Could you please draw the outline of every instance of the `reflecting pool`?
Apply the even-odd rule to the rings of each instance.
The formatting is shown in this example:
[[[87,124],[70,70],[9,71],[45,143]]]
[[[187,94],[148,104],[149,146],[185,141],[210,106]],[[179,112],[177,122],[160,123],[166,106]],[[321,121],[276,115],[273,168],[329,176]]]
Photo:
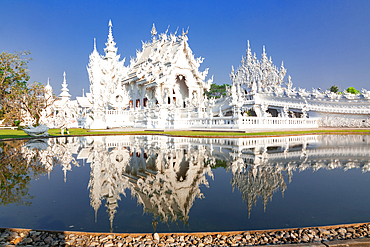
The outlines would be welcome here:
[[[1,185],[0,208],[0,227],[101,232],[171,232],[226,231],[314,226],[363,222],[370,222],[370,136],[352,135],[314,135],[254,138],[199,138],[156,136],[118,136],[64,137],[24,141],[0,141],[0,175]]]

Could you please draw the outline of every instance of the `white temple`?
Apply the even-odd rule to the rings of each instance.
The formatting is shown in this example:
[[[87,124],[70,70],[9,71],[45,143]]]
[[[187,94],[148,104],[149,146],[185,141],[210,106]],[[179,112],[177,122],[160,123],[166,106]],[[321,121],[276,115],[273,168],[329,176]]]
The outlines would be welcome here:
[[[131,127],[149,129],[254,129],[311,128],[324,127],[370,127],[370,91],[363,89],[359,95],[347,93],[340,94],[316,89],[309,91],[303,88],[294,88],[290,75],[285,81],[286,70],[282,63],[280,68],[276,67],[263,49],[261,60],[252,54],[249,43],[246,54],[237,70],[232,69],[230,76],[232,84],[227,90],[227,97],[206,99],[204,92],[210,88],[213,78],[206,80],[208,69],[199,72],[199,66],[203,61],[203,57],[195,58],[189,46],[187,31],[179,35],[166,32],[158,34],[153,23],[150,42],[143,42],[141,50],[136,52],[136,57],[132,58],[128,66],[124,65],[125,59],[120,60],[113,37],[111,20],[109,22],[109,30],[104,56],[97,52],[95,38],[93,51],[89,57],[88,71],[90,83],[90,92],[71,102],[64,76],[63,88],[56,109],[63,111],[66,125],[70,126],[97,129],[120,127]],[[63,125],[63,115],[59,114],[59,118],[47,122],[49,126],[57,127]]]

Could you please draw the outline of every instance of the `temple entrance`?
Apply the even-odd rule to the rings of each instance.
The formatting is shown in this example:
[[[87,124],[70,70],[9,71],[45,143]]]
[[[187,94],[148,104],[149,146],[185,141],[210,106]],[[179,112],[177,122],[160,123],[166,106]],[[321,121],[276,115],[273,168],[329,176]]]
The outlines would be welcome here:
[[[185,102],[185,99],[189,98],[189,89],[187,85],[186,84],[186,80],[185,76],[181,75],[180,75],[176,77],[176,84],[178,84],[179,92],[180,90],[180,95],[183,101]],[[185,108],[185,104],[183,104],[184,106]],[[180,103],[181,105],[181,102]]]

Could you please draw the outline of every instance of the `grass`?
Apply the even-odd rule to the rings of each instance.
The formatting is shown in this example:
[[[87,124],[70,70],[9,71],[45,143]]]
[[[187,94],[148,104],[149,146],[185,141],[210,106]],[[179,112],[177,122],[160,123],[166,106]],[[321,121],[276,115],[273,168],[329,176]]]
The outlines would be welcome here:
[[[168,131],[164,132],[156,131],[115,131],[117,132],[109,131],[99,131],[89,132],[89,130],[83,129],[70,129],[70,135],[76,136],[97,135],[162,135],[177,136],[200,137],[241,137],[264,136],[270,136],[293,135],[316,134],[370,134],[370,129],[334,129],[336,130],[328,129],[307,130],[287,131],[270,131],[256,132],[246,133],[224,132],[198,131]],[[32,138],[20,130],[12,130],[2,129],[0,132],[0,140],[4,139],[25,138]],[[52,136],[60,136],[60,129],[51,129],[47,132]]]

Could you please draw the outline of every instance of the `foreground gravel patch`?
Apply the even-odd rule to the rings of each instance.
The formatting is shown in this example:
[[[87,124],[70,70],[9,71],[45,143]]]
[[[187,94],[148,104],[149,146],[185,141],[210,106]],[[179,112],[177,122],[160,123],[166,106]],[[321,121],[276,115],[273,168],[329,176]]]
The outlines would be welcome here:
[[[304,228],[262,231],[229,232],[211,233],[198,233],[160,234],[156,233],[152,234],[100,234],[96,233],[64,232],[40,231],[16,229],[0,229],[0,246],[85,246],[100,246],[107,247],[116,246],[120,247],[125,246],[141,247],[160,246],[238,246],[265,245],[273,245],[303,243],[324,242],[335,240],[345,240],[365,238],[370,238],[370,223],[362,224],[346,225],[317,228]]]

